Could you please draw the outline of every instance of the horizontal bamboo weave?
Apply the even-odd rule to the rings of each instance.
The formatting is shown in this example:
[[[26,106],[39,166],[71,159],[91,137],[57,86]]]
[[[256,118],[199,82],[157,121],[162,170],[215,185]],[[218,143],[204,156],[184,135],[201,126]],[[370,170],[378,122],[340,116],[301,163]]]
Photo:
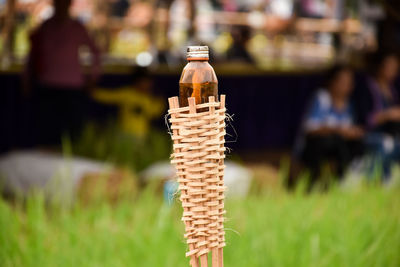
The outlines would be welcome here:
[[[170,105],[169,113],[170,117],[169,121],[171,125],[173,145],[173,152],[171,162],[176,167],[183,210],[182,220],[185,224],[185,236],[189,249],[185,256],[190,257],[192,266],[197,266],[200,257],[202,267],[208,253],[212,251],[213,266],[223,266],[222,259],[222,249],[225,245],[225,234],[223,226],[225,212],[224,207],[224,193],[225,189],[223,176],[225,167],[224,163],[225,153],[225,96],[221,95],[221,102],[215,102],[214,97],[210,97],[208,103],[196,105],[194,98],[189,98],[189,106],[180,108],[177,97],[169,99]]]

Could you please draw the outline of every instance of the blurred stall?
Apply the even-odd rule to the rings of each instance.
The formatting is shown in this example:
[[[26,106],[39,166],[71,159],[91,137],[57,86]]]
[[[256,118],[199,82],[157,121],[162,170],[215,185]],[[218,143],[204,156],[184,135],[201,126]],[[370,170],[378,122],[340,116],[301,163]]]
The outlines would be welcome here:
[[[228,93],[228,111],[241,117],[234,123],[241,142],[229,146],[240,149],[286,148],[293,144],[300,118],[312,90],[317,87],[322,71],[335,61],[343,61],[362,68],[364,55],[380,46],[391,45],[398,49],[399,15],[396,1],[330,0],[197,0],[74,0],[70,14],[84,24],[102,52],[102,75],[96,86],[104,91],[95,93],[93,101],[99,101],[112,106],[121,102],[120,119],[127,128],[135,111],[131,102],[137,101],[137,92],[127,91],[128,97],[118,95],[119,89],[131,86],[130,76],[134,66],[147,67],[153,82],[152,89],[155,96],[166,97],[176,95],[178,82],[185,56],[185,46],[192,44],[205,44],[211,47],[211,61],[218,74],[221,93]],[[29,124],[29,105],[23,97],[20,78],[29,46],[29,35],[40,23],[53,15],[52,0],[0,0],[0,81],[1,115],[0,150],[8,150],[25,142],[27,130],[24,125]],[[89,66],[91,59],[88,49],[81,48],[79,53],[82,66]],[[95,118],[109,116],[104,107],[100,113],[95,109]],[[160,115],[159,121],[154,123],[162,129],[166,129]],[[244,100],[245,106],[238,104],[239,99]],[[386,36],[394,36],[390,41]],[[160,109],[153,114],[161,114]]]
[[[185,44],[203,43],[211,46],[215,62],[224,62],[228,59],[227,54],[231,46],[235,45],[237,27],[248,27],[248,41],[245,46],[246,51],[255,59],[255,65],[262,69],[276,69],[317,68],[321,65],[328,64],[338,56],[342,58],[355,58],[366,51],[374,49],[377,45],[375,20],[384,18],[384,11],[389,1],[383,1],[386,5],[376,5],[373,1],[313,0],[224,1],[208,0],[193,1],[179,0],[153,1],[121,0],[74,0],[70,13],[87,26],[103,53],[103,64],[110,69],[116,69],[120,66],[137,64],[157,66],[161,65],[176,66],[183,61]],[[44,20],[50,17],[53,11],[50,0],[11,0],[0,2],[1,32],[0,46],[2,69],[7,70],[22,63],[28,49],[28,41],[29,32]],[[82,51],[82,61],[88,60],[84,50]]]

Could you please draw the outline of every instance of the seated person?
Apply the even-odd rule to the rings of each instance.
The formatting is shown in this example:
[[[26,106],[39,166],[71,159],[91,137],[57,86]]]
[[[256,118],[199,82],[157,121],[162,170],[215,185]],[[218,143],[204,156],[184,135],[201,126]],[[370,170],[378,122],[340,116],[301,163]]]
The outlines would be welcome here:
[[[126,132],[138,137],[144,137],[149,133],[151,126],[151,121],[156,118],[160,118],[165,109],[165,107],[162,100],[155,96],[152,92],[152,77],[146,68],[136,67],[132,73],[131,80],[131,85],[126,87],[116,88],[112,90],[103,88],[97,88],[92,95],[94,99],[105,104],[118,105],[119,107],[119,121],[122,129]]]
[[[353,158],[361,154],[362,150],[362,144],[363,130],[354,124],[354,117],[352,108],[349,102],[349,97],[353,88],[353,72],[348,66],[337,65],[330,70],[327,76],[326,83],[326,87],[317,91],[306,114],[302,127],[303,135],[303,146],[301,153],[302,162],[311,170],[311,185],[315,183],[320,173],[321,165],[327,161],[335,163],[335,174],[341,179],[347,166]]]
[[[397,76],[399,68],[399,64],[397,56],[393,53],[387,52],[379,52],[374,55],[372,63],[372,75],[368,78],[367,83],[368,88],[367,95],[366,121],[367,125],[371,132],[367,135],[366,142],[368,148],[372,155],[380,159],[374,163],[382,164],[383,178],[386,179],[390,177],[390,170],[392,161],[400,159],[400,103],[397,91],[395,89],[394,82]]]
[[[370,97],[370,109],[367,115],[367,121],[369,128],[379,131],[387,133],[391,135],[398,135],[400,132],[400,104],[397,92],[394,87],[394,81],[397,76],[399,67],[398,59],[395,54],[387,53],[376,53],[374,61],[373,74],[368,80],[368,86]]]

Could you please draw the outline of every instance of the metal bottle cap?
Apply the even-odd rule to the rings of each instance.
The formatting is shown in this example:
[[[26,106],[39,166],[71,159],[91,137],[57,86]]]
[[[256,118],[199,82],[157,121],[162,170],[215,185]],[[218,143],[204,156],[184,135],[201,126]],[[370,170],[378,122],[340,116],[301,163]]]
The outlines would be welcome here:
[[[209,58],[209,50],[208,46],[188,46],[187,49],[187,59],[204,59],[208,60]]]

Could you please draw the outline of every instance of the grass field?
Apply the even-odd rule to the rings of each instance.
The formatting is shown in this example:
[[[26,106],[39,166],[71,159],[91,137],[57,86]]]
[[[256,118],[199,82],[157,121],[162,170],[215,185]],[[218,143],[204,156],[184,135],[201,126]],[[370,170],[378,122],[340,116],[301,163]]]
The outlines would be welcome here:
[[[289,193],[279,189],[259,195],[254,195],[245,200],[227,200],[227,221],[226,225],[227,245],[225,249],[225,266],[353,266],[400,266],[400,190],[370,186],[347,191],[336,188],[327,193],[317,193],[306,195],[300,192]],[[183,226],[180,220],[181,209],[178,202],[171,206],[165,205],[160,198],[155,197],[153,190],[146,190],[133,200],[122,200],[114,204],[100,201],[89,205],[77,204],[71,208],[48,207],[39,195],[31,197],[23,205],[0,200],[0,266],[161,266],[188,266],[188,259],[184,256],[186,248],[183,237]]]

